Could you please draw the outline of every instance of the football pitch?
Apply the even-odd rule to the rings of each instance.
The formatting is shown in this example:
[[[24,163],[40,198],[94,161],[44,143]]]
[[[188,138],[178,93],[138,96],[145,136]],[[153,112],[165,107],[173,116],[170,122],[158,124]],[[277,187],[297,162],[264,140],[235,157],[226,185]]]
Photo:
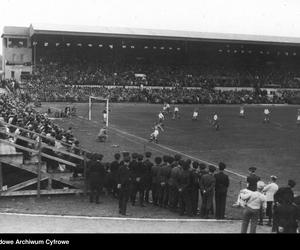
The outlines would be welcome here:
[[[240,188],[245,187],[245,177],[248,173],[248,167],[253,166],[257,167],[257,173],[265,182],[269,181],[270,174],[278,176],[278,184],[282,186],[287,184],[288,178],[296,181],[295,193],[299,194],[300,186],[300,128],[296,124],[296,118],[298,106],[268,106],[271,113],[271,121],[268,125],[263,123],[263,105],[249,105],[245,107],[246,119],[239,118],[239,105],[179,105],[180,119],[172,121],[171,116],[165,118],[165,131],[160,133],[158,144],[148,142],[149,137],[158,114],[162,109],[162,104],[143,104],[129,103],[123,104],[111,103],[109,117],[109,140],[105,143],[97,142],[96,137],[102,125],[102,112],[105,104],[94,103],[92,110],[92,121],[88,121],[88,103],[76,103],[77,116],[70,119],[58,119],[54,121],[65,128],[72,126],[75,134],[83,147],[92,151],[104,153],[104,161],[111,161],[115,152],[125,151],[142,153],[146,151],[152,151],[154,155],[174,154],[179,153],[185,158],[216,164],[221,161],[226,163],[231,182],[228,194],[227,209],[227,216],[233,218],[239,217],[239,210],[230,207],[235,201]],[[209,121],[212,117],[213,112],[217,112],[220,119],[220,130],[217,131],[211,127]],[[45,111],[48,107],[57,108],[64,108],[68,103],[43,103],[41,110]],[[192,121],[192,114],[195,107],[199,109],[199,121]]]

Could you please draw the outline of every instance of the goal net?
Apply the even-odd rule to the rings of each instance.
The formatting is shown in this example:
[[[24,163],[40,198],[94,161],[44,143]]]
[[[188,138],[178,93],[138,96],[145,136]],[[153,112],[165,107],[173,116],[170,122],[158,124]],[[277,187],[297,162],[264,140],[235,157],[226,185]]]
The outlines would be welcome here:
[[[89,99],[88,119],[91,120],[96,120],[101,122],[102,121],[108,128],[109,122],[109,99],[107,99],[99,97],[90,96]]]

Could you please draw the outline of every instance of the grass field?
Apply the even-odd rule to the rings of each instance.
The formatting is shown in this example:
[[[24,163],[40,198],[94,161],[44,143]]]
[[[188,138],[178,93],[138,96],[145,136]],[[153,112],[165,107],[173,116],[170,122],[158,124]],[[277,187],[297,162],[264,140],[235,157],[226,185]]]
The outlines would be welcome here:
[[[70,119],[56,119],[57,123],[64,127],[72,126],[75,134],[80,140],[82,146],[92,151],[101,152],[105,155],[104,161],[111,161],[115,152],[123,151],[138,152],[142,153],[146,150],[152,151],[156,155],[181,153],[184,157],[201,160],[216,164],[220,161],[226,162],[231,182],[228,195],[227,210],[227,218],[240,218],[240,210],[231,207],[232,203],[236,200],[239,189],[245,186],[243,176],[247,176],[250,165],[258,168],[257,173],[264,181],[268,181],[270,175],[278,175],[278,185],[286,185],[288,179],[293,178],[298,184],[295,189],[297,194],[300,189],[300,127],[296,127],[296,115],[298,106],[271,106],[271,124],[263,124],[263,111],[264,107],[259,105],[245,107],[246,119],[238,118],[239,106],[233,105],[200,105],[199,121],[192,121],[191,116],[195,105],[185,105],[179,106],[182,119],[173,121],[169,117],[165,122],[165,132],[160,133],[159,144],[149,143],[148,139],[162,105],[150,104],[110,104],[110,118],[109,140],[105,143],[96,142],[96,136],[101,126],[103,104],[94,104],[92,121],[88,121],[88,104],[84,104],[76,104],[78,117]],[[216,131],[209,126],[208,120],[214,111],[218,112],[221,124],[220,130]],[[67,104],[65,103],[43,103],[42,111],[49,107],[64,108]]]

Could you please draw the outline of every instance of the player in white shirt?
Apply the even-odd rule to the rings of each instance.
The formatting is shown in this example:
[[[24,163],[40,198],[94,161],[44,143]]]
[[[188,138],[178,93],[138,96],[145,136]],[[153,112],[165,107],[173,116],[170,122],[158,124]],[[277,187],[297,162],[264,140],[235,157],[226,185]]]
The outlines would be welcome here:
[[[172,117],[173,121],[175,119],[179,119],[180,118],[179,114],[179,110],[178,106],[176,106],[174,107],[173,118]]]
[[[264,111],[264,123],[269,123],[270,121],[270,112],[268,108],[265,108]]]
[[[166,104],[164,104],[163,109],[162,113],[163,111],[163,114],[167,114],[167,109]]]
[[[166,109],[167,113],[170,113],[170,104],[168,103],[166,103]]]
[[[98,141],[101,142],[106,142],[106,141],[108,137],[106,126],[102,127],[104,128],[101,128],[99,132],[97,138],[98,136]]]
[[[220,125],[219,124],[219,118],[217,114],[218,113],[214,113],[213,115],[212,126],[217,130],[219,130]]]
[[[163,112],[160,112],[158,115],[158,120],[160,124],[162,124],[165,118],[163,114]]]
[[[103,115],[103,123],[106,124],[107,116],[107,111],[105,108],[102,113]]]
[[[198,116],[199,114],[197,109],[194,109],[192,119],[193,120],[195,121],[198,120]]]
[[[241,118],[245,118],[245,114],[244,105],[240,107],[240,111],[239,116]]]
[[[296,124],[297,122],[297,126],[300,126],[300,109],[298,109],[297,120]]]
[[[160,124],[158,123],[159,124],[155,124],[154,129],[154,131],[150,134],[150,138],[149,140],[150,142],[155,141],[153,142],[158,143],[158,140],[159,130],[164,131],[164,130]]]

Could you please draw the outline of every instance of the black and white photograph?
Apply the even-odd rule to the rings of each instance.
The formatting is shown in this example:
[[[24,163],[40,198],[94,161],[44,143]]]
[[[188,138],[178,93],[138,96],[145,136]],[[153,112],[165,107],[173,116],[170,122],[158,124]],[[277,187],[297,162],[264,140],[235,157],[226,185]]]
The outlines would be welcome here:
[[[99,234],[300,234],[300,0],[104,0],[0,0],[0,8],[0,245],[42,245],[46,246],[71,245],[72,239],[61,235]],[[21,235],[13,239],[9,235]]]

